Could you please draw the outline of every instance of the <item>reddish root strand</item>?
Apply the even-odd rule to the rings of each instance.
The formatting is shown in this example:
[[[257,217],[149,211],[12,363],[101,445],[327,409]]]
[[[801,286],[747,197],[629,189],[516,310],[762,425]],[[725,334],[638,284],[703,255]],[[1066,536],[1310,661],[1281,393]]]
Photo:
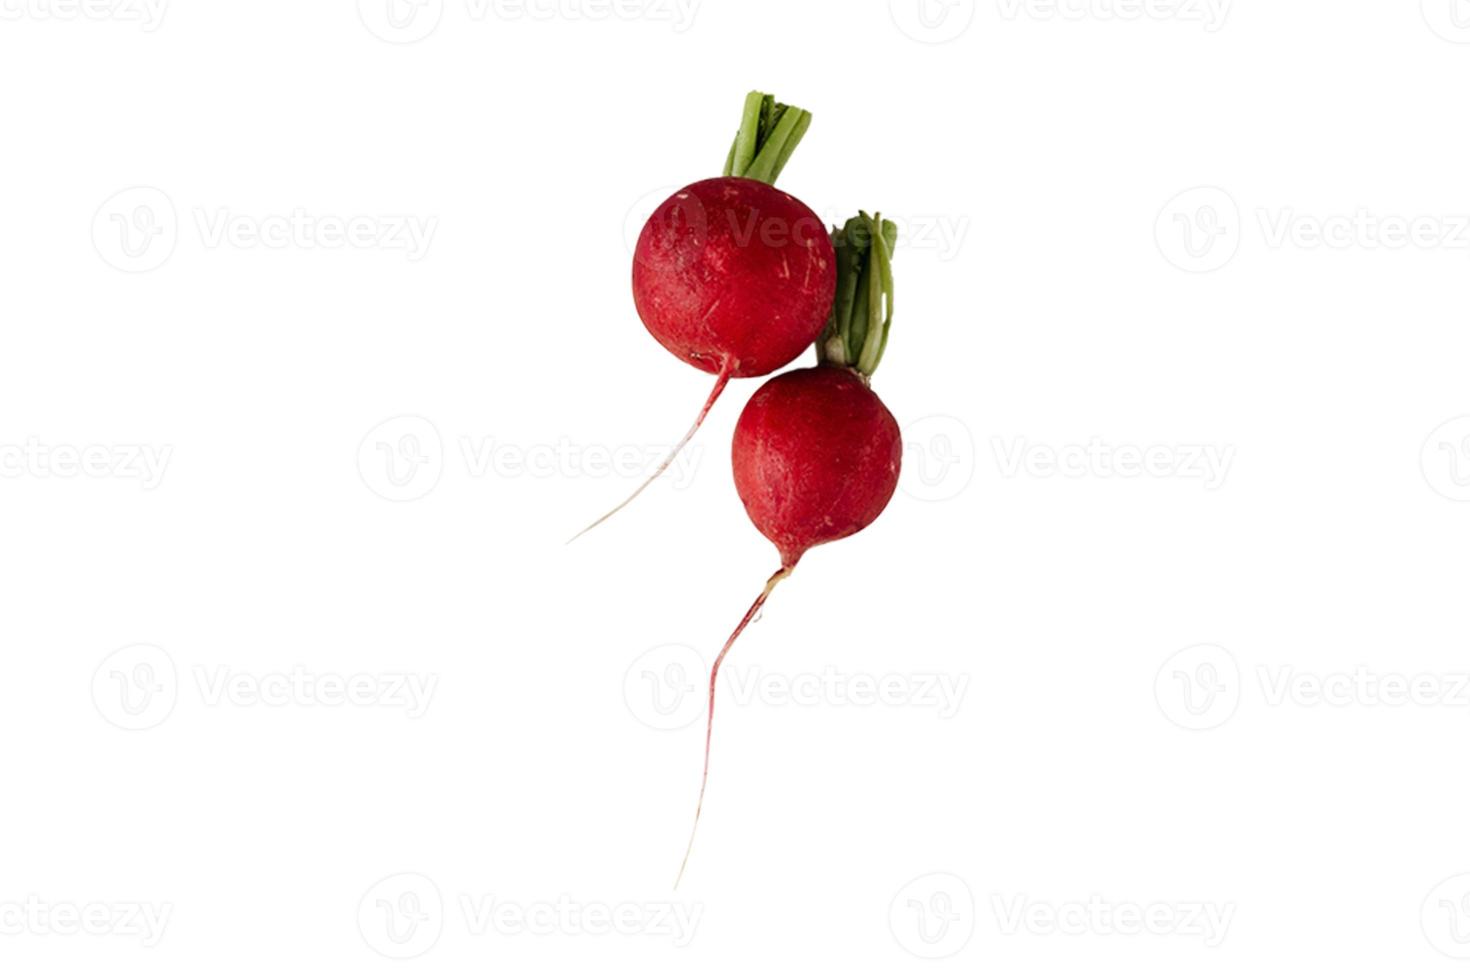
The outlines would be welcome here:
[[[733,362],[727,359],[722,365],[714,386],[693,424],[688,431],[656,469],[629,497],[567,541],[569,545],[608,520],[627,506],[664,473],[702,425],[711,409],[724,390],[732,376]]]
[[[707,724],[703,771],[693,827],[674,887],[677,889],[687,866],[697,831],[708,779],[717,676],[724,659],[740,636],[756,617],[769,597],[780,582],[791,575],[794,569],[794,562],[785,565],[769,578],[763,590],[745,614],[715,659],[710,676]]]

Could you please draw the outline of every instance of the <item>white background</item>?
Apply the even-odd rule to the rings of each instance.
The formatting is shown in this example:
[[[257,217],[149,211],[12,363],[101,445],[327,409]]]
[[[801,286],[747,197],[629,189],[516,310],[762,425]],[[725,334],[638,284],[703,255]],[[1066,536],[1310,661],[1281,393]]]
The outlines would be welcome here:
[[[1470,468],[1466,92],[1470,7],[1440,2],[951,1],[625,3],[617,8],[430,2],[393,28],[377,1],[130,4],[0,0],[5,152],[0,168],[0,601],[6,791],[0,810],[0,972],[13,977],[745,975],[1238,977],[1253,974],[1461,976],[1470,944],[1465,762]],[[636,465],[609,475],[599,452],[644,460],[683,431],[711,380],[668,356],[640,327],[630,299],[628,236],[664,192],[719,170],[746,90],[759,87],[816,113],[782,184],[830,220],[877,208],[903,223],[895,333],[874,385],[907,430],[905,487],[872,529],[811,553],[731,656],[704,822],[684,887],[670,890],[698,788],[702,668],[778,561],[742,513],[728,474],[728,436],[754,381],[733,383],[680,469],[612,523],[568,549],[562,540],[637,483]],[[161,932],[130,924],[135,905],[167,920]]]

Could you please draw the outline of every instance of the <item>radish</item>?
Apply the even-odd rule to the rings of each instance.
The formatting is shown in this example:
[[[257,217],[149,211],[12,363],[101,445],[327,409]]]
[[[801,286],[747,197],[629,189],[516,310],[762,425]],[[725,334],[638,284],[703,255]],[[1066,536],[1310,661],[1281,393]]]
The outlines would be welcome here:
[[[820,218],[798,199],[772,186],[811,124],[809,112],[777,103],[773,97],[755,91],[747,97],[742,122],[727,159],[723,177],[693,183],[668,198],[647,221],[636,245],[632,281],[635,306],[648,332],[673,355],[716,377],[716,383],[690,429],[651,476],[629,498],[580,533],[584,534],[624,508],[664,472],[697,431],[731,378],[760,377],[786,366],[819,336],[831,310],[836,283],[835,252]]]
[[[886,346],[893,313],[892,255],[898,233],[895,224],[863,213],[834,234],[838,279],[834,310],[818,345],[818,366],[789,372],[768,380],[753,396],[738,419],[731,451],[738,495],[755,527],[778,548],[781,563],[716,657],[711,671],[703,774],[694,822],[697,827],[707,784],[717,676],[726,655],[781,581],[790,576],[805,552],[818,545],[848,537],[867,527],[883,512],[897,488],[902,452],[901,433],[892,415],[869,385]],[[695,838],[693,830],[679,874],[681,880]]]

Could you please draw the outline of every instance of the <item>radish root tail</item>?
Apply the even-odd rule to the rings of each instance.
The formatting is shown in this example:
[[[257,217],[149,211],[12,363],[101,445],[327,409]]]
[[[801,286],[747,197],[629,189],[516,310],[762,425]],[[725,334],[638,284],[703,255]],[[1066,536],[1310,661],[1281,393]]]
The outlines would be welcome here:
[[[701,427],[712,407],[723,392],[732,376],[733,362],[727,360],[722,366],[713,388],[693,424],[688,431],[656,469],[629,497],[567,541],[569,545],[608,520],[630,504],[649,486],[664,473]]]
[[[678,888],[688,863],[697,831],[708,779],[717,676],[723,661],[739,637],[756,616],[779,583],[791,575],[794,569],[794,563],[783,567],[770,577],[763,590],[745,614],[716,657],[710,675],[706,738],[704,754],[704,764],[694,822],[685,854],[681,863],[674,887]]]

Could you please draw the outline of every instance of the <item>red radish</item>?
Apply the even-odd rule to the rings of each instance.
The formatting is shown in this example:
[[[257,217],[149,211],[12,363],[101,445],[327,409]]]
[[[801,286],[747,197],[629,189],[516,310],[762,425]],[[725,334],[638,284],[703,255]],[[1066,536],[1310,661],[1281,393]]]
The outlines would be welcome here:
[[[789,364],[816,340],[831,311],[835,285],[835,253],[821,219],[793,196],[755,180],[729,177],[700,181],[675,193],[656,210],[643,229],[634,255],[633,288],[635,303],[647,330],[670,352],[710,374],[737,377],[761,377]]]
[[[899,425],[862,375],[847,367],[819,366],[785,373],[768,381],[754,394],[738,421],[732,446],[736,489],[752,522],[779,550],[783,570],[790,571],[809,548],[855,534],[873,522],[883,512],[896,488],[902,449]]]
[[[696,182],[675,193],[655,211],[643,228],[635,252],[632,282],[636,308],[646,328],[660,344],[684,361],[717,377],[714,386],[692,427],[650,477],[630,497],[583,531],[591,530],[626,506],[661,474],[694,435],[731,378],[764,376],[788,364],[819,336],[830,313],[836,284],[836,255],[821,220],[803,203],[772,185],[807,130],[811,115],[757,92],[747,96],[744,117],[722,177]]]
[[[704,768],[695,818],[696,831],[707,784],[717,677],[724,658],[782,580],[789,576],[809,548],[853,535],[868,526],[883,512],[897,488],[902,452],[901,432],[892,415],[869,385],[886,344],[894,307],[891,257],[897,235],[894,224],[862,213],[834,235],[838,265],[836,304],[818,347],[819,366],[792,371],[768,380],[752,397],[739,418],[733,439],[732,458],[736,489],[755,527],[776,546],[782,563],[721,649],[711,670]]]

